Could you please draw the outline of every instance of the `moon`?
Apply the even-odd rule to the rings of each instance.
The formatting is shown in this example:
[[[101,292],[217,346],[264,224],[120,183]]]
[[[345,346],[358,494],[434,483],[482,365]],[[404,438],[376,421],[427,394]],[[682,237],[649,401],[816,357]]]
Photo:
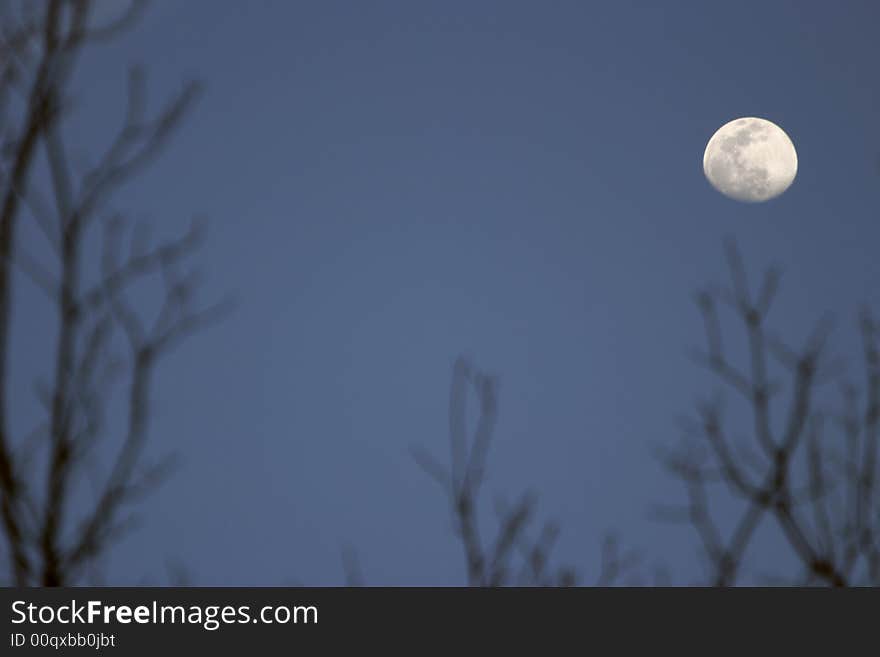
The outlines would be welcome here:
[[[739,201],[753,203],[767,201],[780,195],[788,189],[796,176],[798,163],[796,150],[790,138],[779,126],[765,119],[753,117],[745,117],[731,120],[716,131],[707,144],[703,158],[703,168],[705,176],[714,188],[726,196]]]

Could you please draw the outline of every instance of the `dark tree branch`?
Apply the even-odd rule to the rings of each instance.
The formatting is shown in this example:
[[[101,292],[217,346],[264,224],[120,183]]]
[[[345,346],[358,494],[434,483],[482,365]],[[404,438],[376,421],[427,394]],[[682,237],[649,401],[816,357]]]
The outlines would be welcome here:
[[[449,409],[450,465],[445,467],[420,448],[413,448],[413,455],[417,463],[441,486],[449,501],[455,531],[461,543],[465,561],[468,585],[473,586],[503,586],[512,584],[551,585],[571,585],[574,580],[573,572],[564,568],[553,574],[547,566],[558,531],[554,525],[546,523],[536,539],[529,538],[528,529],[534,516],[536,501],[532,495],[526,493],[512,506],[498,504],[498,527],[494,540],[483,542],[480,517],[480,496],[497,414],[497,382],[495,378],[476,370],[465,360],[459,357],[453,367]],[[478,419],[472,435],[468,436],[467,417],[467,403],[470,392],[476,397],[478,404]],[[518,568],[515,561],[518,555],[520,563]]]
[[[0,509],[12,580],[17,584],[69,585],[93,569],[114,539],[132,526],[131,505],[168,477],[174,462],[167,458],[152,464],[143,463],[149,428],[151,383],[159,360],[185,338],[221,317],[228,309],[227,303],[202,307],[196,301],[198,280],[177,267],[192,258],[201,237],[196,226],[183,236],[150,249],[135,244],[127,258],[121,258],[123,219],[109,221],[104,236],[102,277],[95,283],[86,283],[83,262],[87,252],[87,231],[117,190],[160,153],[197,96],[197,85],[190,83],[152,118],[146,113],[144,76],[137,67],[130,72],[125,116],[122,125],[95,167],[84,174],[73,170],[67,157],[65,99],[78,57],[86,46],[120,34],[138,19],[146,3],[135,1],[118,19],[104,25],[94,25],[91,0],[47,0],[42,13],[30,11],[38,3],[23,3],[22,17],[0,12],[0,225]],[[45,348],[54,360],[50,381],[37,387],[48,417],[30,436],[16,442],[8,435],[9,338],[13,270],[26,274],[53,302],[58,324],[54,343]],[[88,456],[96,442],[117,432],[105,422],[114,386],[126,385],[125,424],[114,459],[100,481],[94,503],[81,514],[70,503],[73,493],[89,471]],[[15,242],[16,228],[24,212],[30,213],[58,257],[57,267],[48,268],[27,254]],[[151,281],[164,295],[156,317],[145,317],[128,296],[132,284]],[[41,156],[45,158],[45,191],[31,180]],[[120,361],[115,352],[121,341],[127,344],[128,359]],[[45,464],[34,463],[45,455]]]
[[[759,448],[758,454],[750,445],[737,453],[748,455],[747,461],[737,457],[727,438],[719,402],[699,405],[700,430],[710,449],[708,457],[688,442],[681,454],[663,457],[667,466],[684,484],[688,495],[687,518],[696,531],[713,570],[709,579],[718,586],[737,583],[745,553],[762,518],[771,518],[801,565],[806,582],[840,586],[855,583],[854,574],[860,560],[868,581],[877,582],[877,527],[880,522],[876,509],[878,399],[880,391],[876,330],[869,314],[863,316],[862,329],[867,376],[865,414],[860,419],[854,394],[849,392],[843,413],[828,414],[817,407],[817,387],[841,374],[823,362],[832,323],[826,319],[820,321],[802,349],[795,351],[767,334],[766,319],[778,288],[779,272],[768,270],[756,295],[752,295],[741,256],[734,242],[726,245],[732,288],[698,294],[697,300],[706,333],[707,352],[698,360],[749,405],[752,423],[751,442]],[[721,474],[721,480],[745,504],[726,538],[713,521],[709,505],[713,471]],[[717,302],[731,308],[746,334],[748,369],[740,369],[726,357]],[[770,381],[770,355],[788,372],[790,399],[780,434],[774,434],[772,413],[780,386]],[[828,444],[827,428],[843,428],[843,455]],[[801,444],[806,444],[804,457],[798,457]],[[800,511],[805,506],[809,511],[809,521]],[[679,520],[682,514],[676,512],[671,518]],[[826,416],[838,419],[827,423]]]

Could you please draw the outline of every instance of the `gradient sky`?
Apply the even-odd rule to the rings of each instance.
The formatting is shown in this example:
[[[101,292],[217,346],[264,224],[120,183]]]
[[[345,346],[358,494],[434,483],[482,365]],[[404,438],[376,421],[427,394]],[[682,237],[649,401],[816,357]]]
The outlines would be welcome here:
[[[143,63],[156,104],[192,77],[203,81],[206,92],[161,160],[117,195],[114,204],[154,223],[156,236],[179,234],[194,214],[210,218],[209,240],[200,257],[208,299],[231,293],[239,302],[234,315],[185,344],[163,363],[157,382],[154,447],[181,453],[182,470],[143,506],[142,522],[106,563],[112,581],[162,580],[168,560],[186,565],[197,584],[341,584],[343,545],[356,547],[367,584],[463,584],[464,570],[443,495],[409,455],[413,443],[446,455],[448,385],[453,359],[462,352],[500,378],[500,416],[486,493],[513,497],[529,487],[539,494],[541,515],[560,522],[559,560],[595,577],[602,534],[611,529],[684,582],[698,575],[695,537],[688,528],[658,524],[647,517],[652,504],[681,500],[681,490],[651,455],[652,446],[677,441],[676,416],[689,410],[711,381],[689,360],[686,349],[701,344],[701,323],[691,295],[698,286],[725,279],[722,238],[736,237],[752,273],[776,263],[786,271],[773,325],[797,343],[823,310],[838,316],[837,345],[845,351],[856,342],[855,313],[862,302],[880,309],[880,84],[878,80],[880,5],[873,1],[611,2],[231,2],[156,2],[138,27],[117,44],[93,49],[81,62],[70,141],[73,149],[97,155],[120,117],[127,63]],[[785,195],[764,204],[745,205],[720,196],[702,176],[702,151],[714,130],[737,116],[763,116],[784,128],[799,151],[799,175]],[[49,314],[20,294],[14,352],[19,368],[36,364],[39,340],[50,334]],[[23,415],[32,404],[30,388],[15,391]],[[763,568],[779,556],[772,550],[752,557]]]

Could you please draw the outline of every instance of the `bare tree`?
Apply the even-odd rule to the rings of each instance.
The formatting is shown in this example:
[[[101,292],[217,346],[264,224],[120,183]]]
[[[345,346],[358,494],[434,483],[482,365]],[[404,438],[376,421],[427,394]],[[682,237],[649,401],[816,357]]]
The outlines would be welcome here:
[[[415,460],[442,488],[449,501],[454,530],[461,544],[466,566],[468,585],[473,586],[573,586],[579,581],[573,568],[551,566],[552,551],[559,535],[559,528],[554,522],[544,521],[535,533],[537,498],[530,492],[523,493],[513,505],[501,501],[496,504],[497,526],[493,540],[485,540],[481,519],[481,495],[485,478],[490,447],[497,417],[498,390],[497,379],[475,368],[465,358],[457,358],[453,367],[449,405],[449,466],[443,465],[422,449],[414,448]],[[636,565],[639,556],[634,552],[623,550],[615,537],[609,535],[603,540],[601,570],[595,584],[609,587]],[[475,396],[478,406],[478,417],[472,434],[467,427],[467,402],[470,395]]]
[[[757,291],[750,289],[741,257],[734,243],[726,244],[732,286],[701,291],[696,297],[704,322],[707,348],[696,357],[725,386],[740,398],[749,418],[745,440],[736,440],[735,417],[725,413],[724,396],[717,395],[698,404],[696,415],[683,421],[684,437],[680,448],[662,455],[667,466],[685,485],[688,501],[684,508],[662,509],[662,516],[691,524],[699,537],[709,565],[709,582],[723,587],[742,581],[744,559],[762,521],[776,528],[789,549],[798,572],[786,577],[773,576],[775,583],[836,586],[880,584],[880,496],[877,485],[880,430],[880,327],[866,309],[860,319],[863,387],[847,382],[839,361],[828,357],[829,320],[820,320],[801,349],[793,348],[774,335],[768,325],[768,315],[781,277],[776,269],[767,270]],[[721,313],[729,309],[745,333],[745,364],[738,365],[723,334]],[[739,512],[732,523],[721,523],[722,515],[712,509],[724,492],[734,497]],[[830,395],[828,383],[839,383],[840,395]]]
[[[0,7],[0,491],[3,529],[11,580],[18,585],[60,585],[78,582],[129,524],[132,503],[154,488],[168,473],[171,461],[145,462],[144,455],[148,435],[151,381],[158,361],[176,344],[222,312],[220,305],[197,311],[194,296],[197,280],[187,265],[201,235],[195,225],[180,238],[151,245],[141,229],[110,205],[115,191],[155,158],[197,96],[197,85],[190,83],[155,116],[146,115],[144,74],[138,69],[130,70],[126,112],[107,149],[89,169],[73,166],[68,156],[69,88],[78,58],[84,49],[122,33],[139,18],[144,2],[133,2],[110,24],[98,24],[90,0],[48,0],[40,3],[4,1]],[[56,312],[57,330],[52,342],[44,347],[54,362],[48,381],[36,384],[44,413],[27,436],[11,436],[9,388],[31,385],[10,369],[12,293],[45,295]],[[42,262],[15,240],[18,226],[33,220],[42,232],[54,261]],[[132,285],[156,285],[162,298],[153,316],[133,302]],[[123,426],[107,421],[112,390],[124,390]],[[105,462],[91,494],[86,493],[99,441]],[[100,275],[89,277],[83,261],[100,253]]]

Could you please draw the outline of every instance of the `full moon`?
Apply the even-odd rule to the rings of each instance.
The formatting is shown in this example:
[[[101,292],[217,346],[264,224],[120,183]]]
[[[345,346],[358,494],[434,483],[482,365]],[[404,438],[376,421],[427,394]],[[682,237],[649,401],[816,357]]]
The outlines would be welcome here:
[[[705,176],[715,189],[733,199],[745,202],[763,202],[778,196],[787,190],[797,174],[797,155],[794,145],[788,136],[779,126],[763,118],[745,117],[730,121],[716,131],[707,144],[703,158],[703,168]]]

